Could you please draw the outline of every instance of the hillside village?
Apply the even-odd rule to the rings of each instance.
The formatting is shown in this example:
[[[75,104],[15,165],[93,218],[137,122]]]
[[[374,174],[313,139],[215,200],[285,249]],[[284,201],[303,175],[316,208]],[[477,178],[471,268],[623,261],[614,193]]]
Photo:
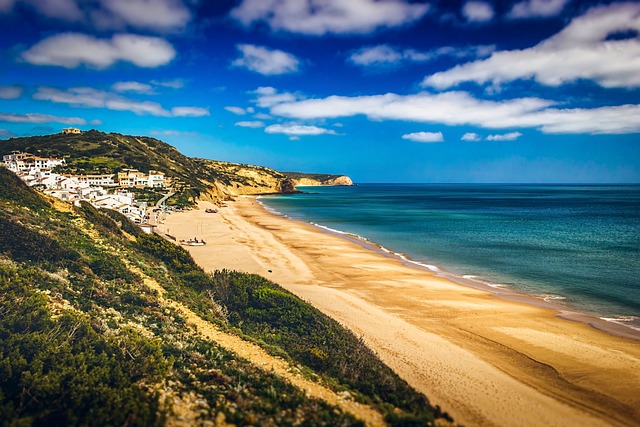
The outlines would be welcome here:
[[[147,201],[136,201],[133,189],[166,189],[170,192],[171,179],[165,176],[163,172],[151,170],[145,173],[134,169],[124,169],[114,174],[75,174],[55,173],[56,168],[67,166],[64,158],[41,157],[27,152],[13,152],[3,155],[2,165],[16,174],[29,186],[42,191],[46,194],[67,202],[78,205],[80,201],[86,201],[97,208],[106,208],[117,210],[137,224],[155,224],[156,218],[151,218],[151,213]],[[64,129],[63,134],[73,134],[81,132],[74,128]]]
[[[163,212],[193,206],[196,200],[206,200],[221,204],[238,196],[296,192],[296,185],[353,185],[351,179],[344,175],[293,173],[283,173],[264,167],[187,157],[165,142],[145,136],[130,136],[93,130],[83,131],[76,128],[65,128],[60,133],[3,140],[0,149],[3,156],[0,165],[14,172],[29,186],[66,202],[77,204],[84,200],[95,207],[116,210],[143,227],[144,231],[150,231]]]

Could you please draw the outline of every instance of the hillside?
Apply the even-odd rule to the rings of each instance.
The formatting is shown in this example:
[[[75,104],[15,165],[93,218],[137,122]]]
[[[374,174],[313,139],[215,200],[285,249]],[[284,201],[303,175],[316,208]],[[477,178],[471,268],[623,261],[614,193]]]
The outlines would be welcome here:
[[[105,133],[92,130],[78,134],[57,134],[8,139],[0,141],[0,154],[7,154],[13,151],[25,151],[42,156],[66,158],[67,162],[66,172],[83,173],[113,173],[126,168],[131,168],[146,172],[150,170],[158,170],[173,178],[179,191],[178,198],[189,199],[223,200],[239,195],[295,192],[296,181],[290,177],[269,168],[189,157],[182,154],[172,146],[155,138],[140,136],[128,136],[115,133]],[[301,178],[307,174],[296,174]],[[326,185],[332,185],[327,181]]]
[[[372,425],[426,425],[438,417],[438,423],[447,423],[442,414],[378,359],[356,336],[294,295],[259,276],[227,271],[206,274],[184,249],[157,236],[144,234],[116,211],[97,210],[84,202],[77,208],[54,199],[46,199],[23,184],[14,174],[0,167],[0,421],[1,425],[226,425],[362,425],[361,419]]]

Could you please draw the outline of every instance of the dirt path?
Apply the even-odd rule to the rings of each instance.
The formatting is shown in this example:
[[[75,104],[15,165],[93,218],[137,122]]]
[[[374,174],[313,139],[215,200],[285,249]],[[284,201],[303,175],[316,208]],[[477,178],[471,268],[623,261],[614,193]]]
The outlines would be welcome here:
[[[386,426],[383,416],[371,407],[340,396],[331,390],[305,378],[301,374],[294,371],[288,362],[280,358],[268,354],[265,350],[258,346],[242,339],[237,336],[223,332],[213,324],[203,319],[191,310],[182,304],[166,297],[166,291],[158,282],[144,274],[140,269],[130,268],[143,277],[145,285],[159,292],[161,302],[175,309],[183,316],[188,324],[194,326],[201,335],[243,358],[266,371],[275,373],[300,389],[305,391],[309,397],[321,399],[329,404],[334,405],[362,420],[369,426]]]

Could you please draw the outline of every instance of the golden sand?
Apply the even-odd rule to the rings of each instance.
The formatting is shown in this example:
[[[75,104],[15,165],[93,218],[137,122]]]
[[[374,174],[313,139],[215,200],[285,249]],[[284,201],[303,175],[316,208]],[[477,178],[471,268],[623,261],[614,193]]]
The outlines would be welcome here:
[[[210,271],[224,268],[260,274],[288,289],[354,331],[398,374],[453,416],[457,422],[470,426],[567,426],[637,425],[640,415],[640,342],[607,334],[582,323],[561,319],[556,311],[520,302],[500,299],[486,291],[460,285],[442,277],[409,266],[343,238],[325,232],[311,225],[272,215],[253,198],[242,198],[213,214],[204,211],[210,204],[203,202],[197,210],[169,215],[159,229],[181,239],[196,237],[206,240],[207,246],[187,248],[202,267]]]

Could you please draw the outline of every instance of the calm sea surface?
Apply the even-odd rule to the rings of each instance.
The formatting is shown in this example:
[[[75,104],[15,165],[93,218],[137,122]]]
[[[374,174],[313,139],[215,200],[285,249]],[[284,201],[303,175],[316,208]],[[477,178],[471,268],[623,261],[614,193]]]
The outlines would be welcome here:
[[[640,186],[467,185],[366,184],[355,187],[305,187],[309,194],[286,195],[264,197],[260,200],[269,208],[291,217],[359,236],[418,262],[434,266],[458,276],[471,276],[494,287],[504,286],[529,294],[543,297],[636,328],[640,328]]]

